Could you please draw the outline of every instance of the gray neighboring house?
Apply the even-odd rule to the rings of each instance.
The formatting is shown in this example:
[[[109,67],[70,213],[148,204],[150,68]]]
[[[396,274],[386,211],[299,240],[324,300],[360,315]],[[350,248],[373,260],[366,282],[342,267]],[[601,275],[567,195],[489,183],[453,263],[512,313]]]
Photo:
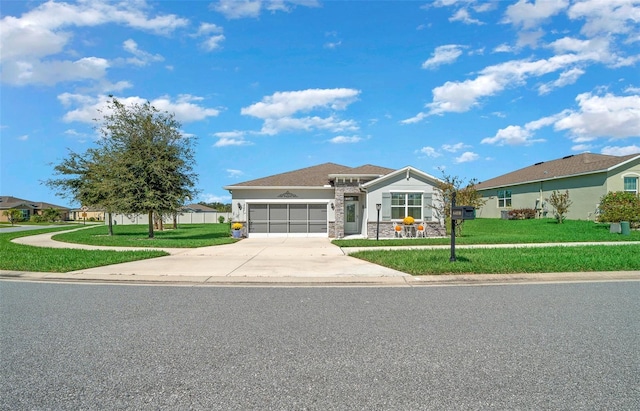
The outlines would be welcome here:
[[[569,191],[569,198],[572,202],[567,215],[567,219],[596,220],[600,198],[609,192],[626,191],[638,194],[640,189],[640,153],[623,156],[584,153],[535,164],[479,183],[476,188],[487,202],[477,213],[477,217],[494,218],[505,218],[505,213],[513,209],[529,208],[536,209],[541,217],[552,217],[553,208],[548,205],[546,199],[555,191]]]
[[[341,238],[349,236],[369,238],[394,238],[394,223],[400,223],[405,216],[410,215],[426,227],[426,236],[445,236],[443,223],[435,215],[433,207],[438,205],[440,200],[435,188],[440,180],[415,168],[408,166],[398,170],[372,165],[365,165],[354,168],[333,163],[326,163],[223,187],[232,195],[232,220],[243,224],[244,235],[250,237],[318,237]],[[378,220],[377,204],[380,204],[379,219],[380,233],[377,232]]]

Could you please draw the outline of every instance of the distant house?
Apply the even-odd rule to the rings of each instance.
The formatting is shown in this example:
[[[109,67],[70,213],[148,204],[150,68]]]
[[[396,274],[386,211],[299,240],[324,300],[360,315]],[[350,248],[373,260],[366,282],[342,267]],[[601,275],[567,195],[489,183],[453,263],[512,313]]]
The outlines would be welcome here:
[[[549,161],[536,163],[530,166],[479,183],[476,188],[487,202],[477,213],[478,217],[496,218],[505,217],[505,213],[513,209],[529,208],[538,210],[538,215],[551,217],[552,208],[548,205],[546,200],[554,190],[563,192],[567,189],[572,204],[567,215],[567,219],[596,219],[600,198],[610,191],[626,191],[638,194],[640,189],[640,153],[623,156],[617,156],[587,153],[583,153]]]
[[[394,224],[402,223],[404,216],[413,216],[417,222],[426,227],[426,236],[444,236],[444,227],[432,210],[440,201],[435,188],[440,180],[428,174],[409,166],[397,170],[373,165],[366,165],[354,168],[332,163],[327,163],[226,186],[232,196],[233,221],[243,223],[246,236],[251,237],[319,237],[342,238],[348,236],[394,238]]]
[[[2,211],[13,209],[17,209],[21,211],[23,221],[27,221],[34,215],[42,215],[44,210],[52,208],[59,211],[62,220],[69,220],[70,208],[44,202],[35,202],[10,196],[0,196],[0,222],[8,222],[8,217],[2,215]]]
[[[106,212],[103,209],[94,207],[87,207],[86,209],[80,208],[82,209],[72,209],[70,212],[70,218],[77,221],[88,220],[92,219],[96,221],[104,221]]]

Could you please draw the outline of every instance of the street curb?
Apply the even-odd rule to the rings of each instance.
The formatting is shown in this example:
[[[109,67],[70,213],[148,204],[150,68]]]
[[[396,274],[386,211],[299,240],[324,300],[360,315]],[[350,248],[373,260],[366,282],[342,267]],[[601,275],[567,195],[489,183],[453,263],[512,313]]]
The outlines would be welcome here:
[[[432,286],[489,285],[498,285],[536,283],[635,281],[640,281],[640,271],[589,272],[579,273],[542,273],[492,274],[437,275],[417,276],[382,277],[372,276],[308,277],[247,277],[139,275],[103,274],[81,274],[22,272],[0,270],[0,280],[14,281],[115,284],[215,286],[250,286],[291,287],[302,286],[341,287],[409,287]]]

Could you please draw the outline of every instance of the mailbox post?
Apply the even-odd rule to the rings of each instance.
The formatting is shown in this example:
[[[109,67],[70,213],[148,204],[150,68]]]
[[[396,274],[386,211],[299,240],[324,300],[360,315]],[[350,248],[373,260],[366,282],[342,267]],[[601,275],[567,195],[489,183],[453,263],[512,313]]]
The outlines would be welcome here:
[[[475,218],[475,208],[471,206],[455,206],[456,192],[452,193],[451,210],[451,249],[450,262],[456,262],[455,249],[455,229],[457,220],[471,220]]]

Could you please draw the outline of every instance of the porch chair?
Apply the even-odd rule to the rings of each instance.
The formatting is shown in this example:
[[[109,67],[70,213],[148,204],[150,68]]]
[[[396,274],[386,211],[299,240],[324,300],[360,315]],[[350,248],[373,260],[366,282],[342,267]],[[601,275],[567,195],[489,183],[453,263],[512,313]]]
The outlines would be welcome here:
[[[395,238],[402,238],[404,237],[404,233],[403,226],[395,222],[393,222],[394,239]]]

